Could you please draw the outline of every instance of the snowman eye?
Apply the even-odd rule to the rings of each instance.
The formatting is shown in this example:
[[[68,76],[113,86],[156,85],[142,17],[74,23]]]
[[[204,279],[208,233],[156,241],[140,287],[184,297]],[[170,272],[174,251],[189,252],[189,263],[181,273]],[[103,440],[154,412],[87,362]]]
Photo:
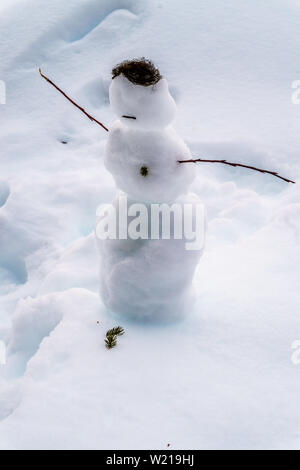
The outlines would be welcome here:
[[[121,117],[129,119],[133,119],[136,120],[136,118],[137,117],[124,115]]]

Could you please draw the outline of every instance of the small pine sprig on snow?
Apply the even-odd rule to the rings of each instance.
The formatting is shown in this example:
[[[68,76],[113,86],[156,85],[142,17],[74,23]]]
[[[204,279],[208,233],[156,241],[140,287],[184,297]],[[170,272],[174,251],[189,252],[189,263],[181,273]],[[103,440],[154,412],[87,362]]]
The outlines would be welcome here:
[[[105,345],[107,349],[111,349],[116,346],[117,342],[117,337],[120,336],[124,334],[124,330],[121,326],[117,326],[107,331],[105,341]]]
[[[117,342],[116,336],[111,335],[109,336],[106,335],[105,342],[105,344],[107,349],[111,349],[116,346]]]

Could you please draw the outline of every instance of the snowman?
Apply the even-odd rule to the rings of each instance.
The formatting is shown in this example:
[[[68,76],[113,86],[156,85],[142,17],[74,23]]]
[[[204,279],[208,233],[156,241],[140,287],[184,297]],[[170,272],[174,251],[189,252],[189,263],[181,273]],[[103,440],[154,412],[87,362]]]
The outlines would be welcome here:
[[[191,310],[193,298],[193,278],[204,246],[205,218],[203,207],[198,197],[188,190],[195,176],[193,166],[180,163],[217,163],[233,167],[239,167],[273,176],[291,184],[295,182],[272,171],[244,164],[215,159],[192,159],[189,149],[171,126],[175,116],[176,105],[168,90],[168,84],[151,61],[142,58],[122,62],[113,69],[109,93],[111,106],[118,118],[110,130],[87,112],[73,100],[39,69],[40,75],[92,121],[96,123],[109,133],[105,156],[105,166],[114,178],[118,192],[110,207],[115,215],[114,230],[103,233],[106,211],[98,211],[96,234],[101,260],[101,274],[100,291],[103,300],[109,310],[121,316],[126,316],[145,321],[167,321],[182,317]],[[173,212],[173,218],[165,219],[168,209]],[[138,209],[144,217],[135,218]],[[136,229],[138,225],[143,226],[139,233]],[[126,200],[126,210],[124,216],[124,200]],[[130,231],[132,223],[136,230]]]
[[[110,128],[105,155],[105,166],[114,178],[118,192],[112,204],[115,211],[118,228],[122,225],[122,236],[101,239],[97,236],[97,241],[101,260],[100,289],[101,296],[108,310],[120,316],[125,316],[144,321],[170,321],[182,317],[191,310],[194,295],[193,290],[193,277],[203,249],[203,244],[195,249],[187,249],[187,236],[183,226],[186,219],[195,230],[196,214],[195,207],[201,203],[196,195],[188,191],[195,176],[193,165],[180,165],[177,161],[191,158],[190,151],[171,125],[175,117],[176,104],[169,92],[167,80],[160,75],[159,70],[149,60],[143,59],[125,61],[115,67],[112,72],[112,80],[109,90],[110,103],[117,119]],[[128,236],[128,227],[136,215],[136,211],[131,209],[138,206],[143,208],[143,215],[147,217],[146,230],[138,236],[132,237]],[[168,236],[164,236],[162,225],[167,222],[159,209],[163,209],[169,214],[168,229]],[[104,212],[98,212],[98,222],[103,220]],[[125,199],[127,211],[124,219],[124,203]],[[182,236],[175,236],[179,227]],[[154,212],[159,214],[158,218],[153,218]],[[187,216],[185,209],[189,208]]]

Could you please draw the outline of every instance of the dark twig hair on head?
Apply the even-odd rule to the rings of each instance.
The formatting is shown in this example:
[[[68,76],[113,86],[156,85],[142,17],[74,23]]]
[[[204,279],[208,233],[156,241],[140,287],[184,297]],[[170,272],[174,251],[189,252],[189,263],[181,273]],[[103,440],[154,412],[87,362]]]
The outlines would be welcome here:
[[[148,86],[156,84],[162,77],[159,71],[150,60],[146,59],[143,57],[139,59],[126,60],[114,67],[112,71],[112,79],[113,79],[122,74],[131,82],[137,85]]]

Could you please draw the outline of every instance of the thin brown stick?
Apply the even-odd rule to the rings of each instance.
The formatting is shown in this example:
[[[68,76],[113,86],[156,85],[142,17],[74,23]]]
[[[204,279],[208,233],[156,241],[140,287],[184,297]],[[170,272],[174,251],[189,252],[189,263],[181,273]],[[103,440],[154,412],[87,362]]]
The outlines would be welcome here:
[[[187,160],[181,160],[177,162],[182,163],[194,163],[201,162],[216,163],[220,163],[231,166],[236,167],[240,167],[249,169],[264,173],[270,174],[287,182],[295,184],[295,181],[290,180],[279,175],[278,174],[278,173],[274,171],[270,171],[262,169],[247,165],[236,163],[228,162],[225,160],[217,160],[197,159],[191,159]]]
[[[279,175],[274,171],[270,171],[243,164],[228,162],[225,160],[219,160],[197,159],[191,159],[187,160],[179,160],[178,163],[195,163],[199,162],[216,163],[220,163],[231,166],[236,167],[240,167],[245,168],[272,175],[285,181],[289,183],[295,184],[295,182]],[[39,72],[42,77],[56,89],[76,107],[87,116],[90,120],[95,122],[108,132],[109,129],[89,114],[80,106],[76,103],[63,91],[53,82],[49,78],[42,74],[40,67]],[[136,119],[135,117],[131,117],[129,118]],[[128,116],[122,116],[125,117],[130,117]]]
[[[39,72],[42,77],[55,88],[66,98],[76,107],[87,116],[90,120],[95,122],[108,132],[110,130],[109,129],[96,119],[85,111],[84,108],[83,108],[74,102],[70,97],[66,95],[66,93],[59,88],[56,84],[52,82],[49,78],[42,74],[42,72],[40,68],[39,67]]]

